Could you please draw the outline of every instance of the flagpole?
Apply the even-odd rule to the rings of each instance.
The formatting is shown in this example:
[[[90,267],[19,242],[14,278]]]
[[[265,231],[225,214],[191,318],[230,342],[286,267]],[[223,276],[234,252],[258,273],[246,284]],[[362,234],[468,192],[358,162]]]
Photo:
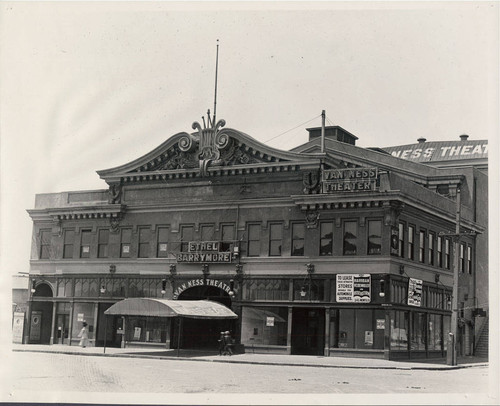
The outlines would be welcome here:
[[[215,83],[214,102],[213,120],[213,124],[215,127],[216,121],[216,113],[217,93],[217,88],[218,68],[218,61],[219,45],[219,41],[217,38],[216,56],[216,60],[215,79]]]

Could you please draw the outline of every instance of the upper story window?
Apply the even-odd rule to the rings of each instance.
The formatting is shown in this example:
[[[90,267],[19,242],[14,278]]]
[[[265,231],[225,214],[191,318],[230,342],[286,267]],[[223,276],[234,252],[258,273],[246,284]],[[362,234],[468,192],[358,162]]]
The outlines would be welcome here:
[[[132,231],[130,228],[126,228],[121,230],[121,237],[120,252],[120,256],[124,258],[129,258],[131,255],[131,239]]]
[[[248,224],[247,227],[248,238],[247,247],[247,256],[260,256],[260,228],[261,228],[260,224]]]
[[[188,252],[188,250],[189,242],[194,240],[194,226],[190,225],[182,225],[181,228],[181,252]]]
[[[408,227],[408,258],[412,260],[414,260],[414,241],[415,235],[414,237],[415,231],[415,230],[414,226],[410,225]]]
[[[419,233],[419,262],[424,263],[425,261],[425,240],[426,234],[425,230],[420,230]]]
[[[320,256],[328,256],[333,255],[333,231],[334,227],[332,222],[321,222],[320,225]]]
[[[90,252],[91,234],[91,230],[81,230],[81,236],[80,253],[80,257],[83,258],[89,258],[90,256]]]
[[[69,258],[73,258],[74,254],[74,249],[75,231],[73,230],[65,230],[64,233],[63,257],[63,258],[67,259]]]
[[[108,256],[109,233],[109,230],[105,229],[100,229],[98,235],[98,257],[101,258],[107,258]]]
[[[269,256],[281,256],[282,250],[282,245],[283,227],[282,223],[271,223],[269,227]]]
[[[293,223],[292,226],[292,243],[291,256],[303,256],[304,254],[305,229],[304,223]]]
[[[450,269],[451,262],[450,261],[450,241],[447,237],[445,240],[445,252],[444,265],[446,269]]]
[[[382,238],[381,236],[382,232],[382,222],[379,220],[368,220],[368,255],[374,255],[381,254],[381,250]]]
[[[150,257],[151,230],[150,227],[142,227],[140,228],[139,229],[139,242],[138,257],[141,258],[146,258]]]
[[[40,259],[49,259],[50,255],[51,241],[51,230],[41,230],[40,235]]]
[[[443,240],[441,236],[438,236],[437,239],[437,266],[441,268],[443,267]]]
[[[463,274],[464,273],[466,272],[466,268],[465,251],[465,245],[466,244],[462,243],[459,248],[460,254],[460,262],[459,260],[460,266],[459,264],[460,270]]]
[[[162,258],[168,257],[168,246],[169,232],[169,228],[164,226],[159,226],[157,229],[157,257]]]
[[[343,255],[356,255],[357,251],[357,221],[345,221],[343,225]]]
[[[224,224],[222,225],[221,226],[221,248],[220,246],[221,251],[226,252],[227,252],[231,251],[231,247],[233,246],[235,238],[235,228],[234,224]]]
[[[200,228],[201,232],[201,241],[213,241],[215,238],[214,225],[212,224],[204,224],[203,226],[202,224]]]
[[[472,274],[472,248],[469,244],[469,246],[467,246],[467,265],[468,273],[471,274]]]
[[[434,265],[435,263],[434,257],[435,249],[435,236],[433,233],[429,233],[428,238],[428,261],[429,265]]]
[[[399,222],[398,227],[399,240],[398,251],[398,255],[402,258],[404,258],[405,252],[404,254],[405,246],[405,228],[404,223]]]

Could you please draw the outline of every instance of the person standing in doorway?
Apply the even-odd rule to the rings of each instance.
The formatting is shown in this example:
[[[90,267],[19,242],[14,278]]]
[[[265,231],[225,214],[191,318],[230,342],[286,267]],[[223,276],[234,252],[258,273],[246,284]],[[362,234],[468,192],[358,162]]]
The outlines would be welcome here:
[[[88,345],[88,334],[87,323],[85,322],[83,322],[83,326],[78,336],[80,339],[80,343],[79,345],[84,348]]]

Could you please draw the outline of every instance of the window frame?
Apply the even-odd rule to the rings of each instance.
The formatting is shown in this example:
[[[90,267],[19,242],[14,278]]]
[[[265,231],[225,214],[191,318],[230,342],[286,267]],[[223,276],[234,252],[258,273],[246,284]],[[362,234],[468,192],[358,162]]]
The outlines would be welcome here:
[[[247,223],[247,245],[246,256],[249,257],[259,257],[261,254],[261,227],[262,227],[260,223]],[[257,230],[258,239],[251,239],[251,228]],[[257,249],[257,254],[253,253],[253,250],[251,250],[251,247],[253,247],[252,243],[254,243]]]
[[[445,255],[444,260],[445,258],[444,264],[444,268],[450,270],[451,268],[451,256],[450,249],[451,243],[449,238],[445,238]]]
[[[73,259],[74,257],[74,250],[76,233],[74,229],[70,228],[72,229],[64,229],[63,244],[63,259]],[[67,233],[69,232],[73,233],[73,235],[71,243],[68,242]]]
[[[419,257],[418,259],[420,263],[426,263],[425,259],[426,257],[426,237],[427,233],[426,229],[420,227],[419,232]]]
[[[52,230],[50,229],[41,229],[40,232],[40,240],[39,259],[50,259],[52,233]],[[45,240],[44,236],[48,236],[47,240],[46,238]]]
[[[168,255],[169,242],[170,226],[161,225],[157,226],[156,235],[156,257],[159,258],[167,258],[169,254]],[[161,251],[159,247],[163,244],[166,244],[166,248],[165,251]],[[166,234],[165,240],[161,237],[161,233],[164,229]]]
[[[415,244],[415,229],[416,229],[415,225],[408,224],[408,259],[413,260],[415,260],[414,250]]]
[[[402,221],[401,220],[398,224],[398,254],[400,258],[404,258],[405,256],[405,248],[406,242],[405,235],[406,227],[406,223]]]
[[[467,245],[467,269],[469,274],[472,275],[473,270],[472,255],[472,246],[468,244]]]
[[[269,233],[268,248],[268,255],[270,256],[274,256],[278,257],[283,255],[283,223],[281,222],[270,222],[268,226]],[[279,253],[274,253],[273,248],[273,243],[275,242],[279,242],[279,246],[278,247]],[[280,234],[279,238],[273,238],[273,229],[279,230],[279,234]]]
[[[466,264],[465,255],[466,247],[466,243],[460,243],[459,246],[459,269],[461,273],[466,273]]]
[[[367,245],[366,250],[367,248],[367,255],[382,255],[382,242],[383,224],[381,219],[371,219],[367,220],[367,233],[366,237]],[[374,223],[379,223],[380,229],[380,236],[379,234],[378,238],[380,241],[380,252],[370,252],[370,225]]]
[[[320,224],[319,231],[320,231],[319,235],[320,239],[319,250],[319,256],[333,256],[334,252],[334,234],[335,226],[334,221],[321,221]],[[331,227],[331,238],[328,238],[324,237],[323,238],[322,227],[327,225]],[[322,252],[323,242],[325,240],[329,240],[329,245],[330,253],[324,253]]]
[[[92,230],[90,228],[80,229],[80,258],[90,258]],[[83,242],[85,236],[88,236],[88,244],[84,244],[84,240]],[[84,247],[88,247],[88,252],[84,254]]]
[[[233,250],[234,245],[236,241],[236,227],[235,223],[221,223],[219,227],[220,233],[220,248],[221,252],[232,252]],[[231,233],[232,237],[230,240],[226,239],[224,229],[229,227],[233,228],[232,229]]]
[[[428,235],[428,264],[432,266],[436,265],[435,264],[435,252],[436,236],[434,232],[429,232]]]
[[[437,264],[436,264],[439,268],[443,268],[444,263],[443,258],[443,242],[444,238],[440,235],[438,235],[437,238],[437,250],[436,248],[437,254]]]
[[[152,234],[150,226],[139,226],[137,230],[137,258],[151,258],[151,248]],[[147,241],[143,241],[144,235],[148,236]]]
[[[130,227],[125,227],[120,229],[120,258],[130,258],[132,253],[131,254],[132,242],[132,228]],[[128,232],[129,236],[128,241],[124,241],[124,234]],[[124,249],[127,245],[129,250],[125,253]]]
[[[305,239],[306,230],[305,223],[303,222],[293,222],[290,227],[291,231],[291,245],[290,252],[291,256],[299,257],[303,257],[305,254],[305,243],[306,237]],[[302,243],[302,254],[295,254],[294,251],[294,247],[295,241],[301,241]],[[303,237],[301,238],[294,238],[294,229],[297,225],[302,227],[302,231]]]
[[[344,256],[354,256],[358,255],[359,235],[358,237],[359,231],[359,224],[357,219],[347,219],[342,221],[342,227],[343,237],[342,254]],[[346,255],[346,224],[350,223],[348,224],[355,224],[355,233],[356,231],[355,238],[355,249],[354,253],[347,253]]]
[[[180,252],[186,252],[186,254],[189,250],[189,242],[194,240],[195,230],[195,228],[193,224],[182,224],[179,229],[180,233],[179,232],[180,238]],[[184,234],[185,230],[192,230],[192,238],[187,240],[184,239]]]
[[[110,230],[106,228],[101,228],[103,229],[98,229],[98,238],[97,253],[97,257],[100,258],[108,258],[109,256],[109,242]],[[101,236],[103,232],[107,232],[107,237],[105,238],[105,242],[101,242]],[[101,248],[103,248],[105,252],[104,253],[103,255],[101,252]]]

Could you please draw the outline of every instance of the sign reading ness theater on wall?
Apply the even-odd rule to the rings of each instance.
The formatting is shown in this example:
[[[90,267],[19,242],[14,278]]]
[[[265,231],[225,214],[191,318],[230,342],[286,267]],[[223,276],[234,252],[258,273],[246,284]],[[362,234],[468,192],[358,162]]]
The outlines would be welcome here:
[[[369,191],[377,191],[378,168],[372,167],[370,168],[357,168],[324,170],[322,173],[322,192],[325,193],[348,192]]]
[[[224,263],[231,262],[232,258],[230,252],[220,252],[220,242],[216,241],[207,241],[203,242],[188,242],[188,252],[182,252],[177,254],[177,261],[180,262],[213,263]]]

